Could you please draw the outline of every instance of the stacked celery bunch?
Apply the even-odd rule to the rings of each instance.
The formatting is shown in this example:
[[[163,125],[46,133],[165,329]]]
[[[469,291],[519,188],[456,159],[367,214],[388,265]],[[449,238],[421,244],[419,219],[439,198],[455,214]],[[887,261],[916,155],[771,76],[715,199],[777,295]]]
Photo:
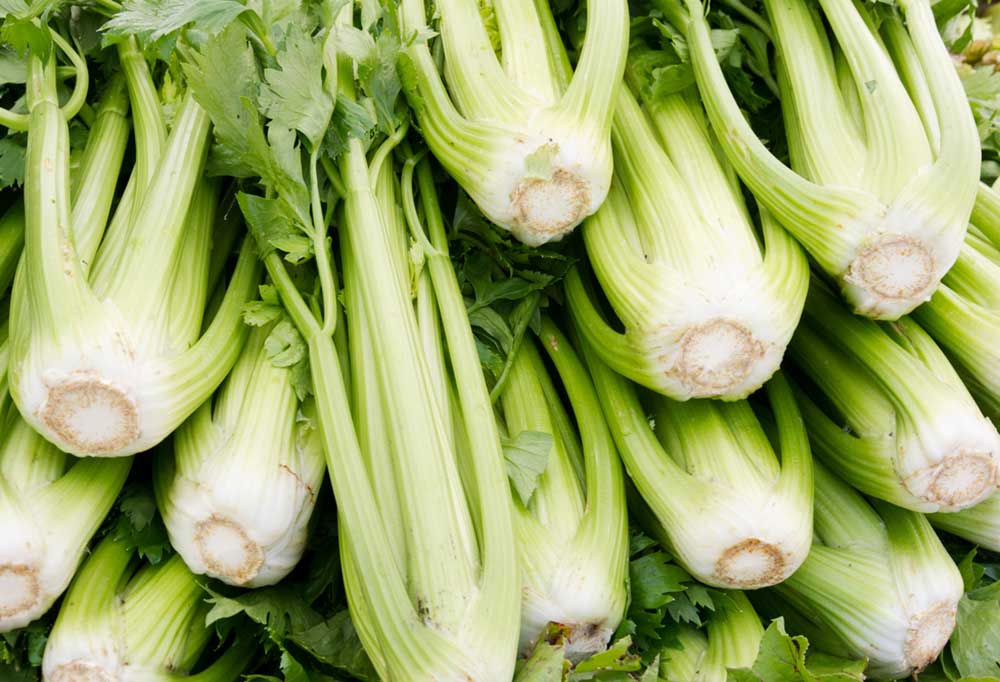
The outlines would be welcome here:
[[[335,682],[803,682],[867,680],[1000,681],[1000,186],[1000,43],[990,10],[944,0],[719,0],[361,0],[0,0],[0,682]]]

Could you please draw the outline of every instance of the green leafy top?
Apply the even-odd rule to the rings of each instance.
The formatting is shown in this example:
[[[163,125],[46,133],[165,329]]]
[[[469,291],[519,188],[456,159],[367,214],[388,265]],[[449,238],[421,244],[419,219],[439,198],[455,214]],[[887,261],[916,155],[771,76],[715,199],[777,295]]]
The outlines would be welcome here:
[[[441,190],[442,196],[453,195],[455,204],[450,233],[452,259],[466,302],[469,319],[474,331],[481,362],[491,384],[491,397],[495,401],[499,398],[509,369],[528,330],[538,331],[542,312],[553,304],[562,301],[561,282],[577,260],[572,251],[572,242],[548,244],[542,247],[528,247],[510,238],[510,233],[489,223],[465,194],[451,185]]]
[[[769,58],[769,40],[766,22],[744,6],[738,5],[746,14],[742,16],[732,8],[738,3],[725,3],[720,7],[713,7],[708,19],[714,24],[710,37],[734,96],[750,114],[760,114],[776,103],[778,93]],[[634,16],[632,27],[630,53],[626,76],[630,84],[645,99],[654,101],[661,97],[678,93],[694,85],[694,72],[689,60],[687,44],[682,32],[668,20],[676,5],[669,0],[650,0],[647,14]]]
[[[630,564],[629,568],[630,602],[625,618],[614,635],[616,639],[626,636],[630,637],[643,661],[650,664],[666,648],[677,646],[676,633],[679,625],[686,624],[702,627],[716,607],[716,602],[724,593],[696,582],[686,571],[674,562],[671,554],[643,532],[633,528],[630,537]]]
[[[976,121],[979,132],[983,155],[981,174],[984,181],[991,183],[1000,175],[1000,77],[996,67],[1000,60],[1000,36],[993,25],[1000,17],[996,8],[990,8],[985,18],[975,18],[968,10],[954,17],[945,27],[945,38],[950,30],[958,32],[947,44],[958,60],[958,71]]]
[[[776,679],[785,682],[854,682],[866,679],[863,673],[867,661],[852,661],[834,657],[821,653],[809,654],[809,642],[802,635],[792,636],[786,633],[783,618],[776,618],[768,627],[761,642],[758,657],[750,669],[729,670],[728,682],[769,682]]]
[[[218,33],[240,15],[250,10],[244,3],[237,0],[200,0],[196,3],[185,0],[126,0],[119,11],[106,23],[104,29],[111,35],[135,35],[146,41],[157,41],[192,24],[210,34]]]
[[[993,682],[1000,679],[1000,580],[1000,557],[989,552],[973,549],[958,563],[965,583],[966,593],[959,603],[955,630],[941,660],[942,673],[951,682]]]

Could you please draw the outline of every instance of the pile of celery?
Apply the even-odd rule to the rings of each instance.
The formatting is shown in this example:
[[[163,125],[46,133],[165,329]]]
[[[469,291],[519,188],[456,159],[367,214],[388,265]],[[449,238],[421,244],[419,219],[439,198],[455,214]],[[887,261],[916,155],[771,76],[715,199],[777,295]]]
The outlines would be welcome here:
[[[1000,682],[1000,237],[1000,10],[938,0],[413,0],[0,0],[0,682],[826,682],[877,681]]]

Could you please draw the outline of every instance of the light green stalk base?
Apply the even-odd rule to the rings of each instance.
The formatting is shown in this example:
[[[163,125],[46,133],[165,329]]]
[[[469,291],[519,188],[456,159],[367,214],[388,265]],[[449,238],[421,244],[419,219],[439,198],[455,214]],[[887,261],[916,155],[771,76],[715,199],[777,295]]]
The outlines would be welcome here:
[[[548,3],[508,0],[492,3],[500,31],[500,55],[495,54],[477,5],[466,0],[448,0],[436,2],[437,29],[444,51],[447,88],[424,36],[430,34],[425,0],[403,0],[399,9],[402,33],[412,43],[405,47],[401,69],[404,86],[428,146],[492,222],[511,231],[516,238],[532,246],[560,239],[601,205],[609,188],[612,167],[610,129],[613,100],[623,71],[628,39],[628,10],[626,0],[587,0],[588,28],[575,73],[571,69]]]
[[[554,442],[538,485],[527,504],[515,494],[514,505],[522,579],[522,604],[520,646],[522,655],[528,655],[551,622],[566,627],[564,653],[569,660],[577,661],[604,650],[624,615],[627,600],[628,540],[623,475],[614,442],[602,414],[597,395],[584,367],[567,338],[546,318],[541,325],[541,345],[555,366],[557,378],[568,394],[572,417],[567,412],[536,346],[528,340],[520,349],[502,395],[503,415],[510,438],[524,432],[551,433]]]
[[[761,213],[759,239],[729,166],[719,160],[702,108],[692,92],[658,99],[651,95],[641,104],[627,88],[619,96],[612,134],[616,156],[615,180],[603,207],[587,221],[584,234],[588,257],[608,301],[625,328],[623,335],[612,329],[578,287],[567,288],[570,310],[583,335],[611,368],[634,381],[674,399],[705,398],[742,399],[761,387],[777,370],[802,311],[808,284],[808,265],[803,251],[765,209]]]
[[[48,640],[42,662],[43,677],[49,682],[148,682],[155,680],[179,682],[187,677],[214,636],[213,630],[204,624],[210,607],[204,600],[205,593],[179,557],[175,556],[158,565],[138,567],[133,552],[108,536],[97,546],[76,577],[61,608]],[[249,662],[252,652],[244,645],[230,645],[225,653],[209,666],[190,678],[199,682],[234,682]]]
[[[914,511],[927,512],[952,512],[969,507],[989,497],[996,490],[1000,457],[1000,433],[982,413],[948,359],[928,335],[912,319],[904,318],[889,326],[851,316],[822,284],[813,282],[803,320],[790,347],[791,356],[812,382],[813,388],[800,392],[800,402],[816,454],[850,483],[867,494]],[[817,401],[813,391],[823,394],[824,402]]]
[[[307,527],[325,471],[325,462],[311,404],[300,406],[290,381],[288,369],[274,367],[264,348],[270,327],[254,330],[233,370],[215,399],[203,405],[175,434],[173,452],[157,453],[155,483],[158,504],[173,545],[194,573],[208,575],[234,585],[257,587],[278,583],[295,567],[305,550]]]
[[[802,567],[775,591],[812,624],[829,632],[844,650],[829,652],[869,660],[867,674],[873,679],[894,679],[920,672],[938,657],[954,629],[958,602],[964,592],[961,575],[924,516],[877,501],[873,508],[861,495],[820,465],[816,467],[815,545]]]
[[[600,362],[594,350],[585,343],[584,354],[626,469],[656,520],[658,535],[689,572],[704,583],[728,589],[754,589],[782,582],[802,564],[809,550],[812,520],[812,463],[806,434],[789,387],[780,373],[767,385],[768,396],[777,427],[777,439],[771,443],[747,402],[725,403],[705,401],[675,402],[658,396],[643,406],[633,386]],[[654,432],[646,415],[652,412],[656,427]]]
[[[750,127],[728,87],[713,46],[702,0],[687,0],[688,15],[673,11],[686,34],[698,86],[722,149],[750,190],[798,240],[826,273],[836,280],[855,313],[876,319],[895,320],[929,299],[958,256],[976,194],[980,157],[977,130],[962,86],[940,36],[928,0],[900,2],[902,16],[878,14],[849,0],[819,0],[819,10],[802,0],[766,0],[765,5],[777,51],[778,76],[792,168],[786,166],[768,150]]]

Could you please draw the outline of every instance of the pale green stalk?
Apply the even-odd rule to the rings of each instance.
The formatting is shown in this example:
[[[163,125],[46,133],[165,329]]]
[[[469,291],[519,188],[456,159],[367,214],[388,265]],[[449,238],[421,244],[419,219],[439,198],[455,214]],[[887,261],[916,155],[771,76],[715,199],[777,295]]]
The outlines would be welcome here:
[[[514,506],[522,579],[521,654],[527,655],[551,622],[566,627],[565,656],[573,662],[603,650],[623,617],[627,599],[626,589],[628,554],[627,518],[622,471],[614,441],[602,414],[598,398],[587,372],[568,340],[547,317],[541,322],[541,345],[553,363],[559,380],[569,397],[573,418],[566,414],[553,381],[536,346],[528,340],[521,347],[502,394],[502,410],[506,429],[512,438],[523,432],[551,433],[553,444],[536,489],[526,504],[515,493]]]
[[[704,632],[690,625],[682,624],[674,632],[675,643],[661,650],[659,677],[667,682],[726,682],[726,671],[715,666],[711,666],[707,663],[708,639]]]
[[[893,679],[920,672],[937,658],[954,629],[957,604],[964,591],[961,575],[924,516],[877,501],[870,505],[860,494],[820,465],[815,465],[816,485],[815,536],[811,553],[799,570],[774,591],[808,622],[832,634],[829,645],[839,640],[841,648],[828,653],[869,660],[866,673],[874,680]]]
[[[857,313],[878,319],[895,320],[928,299],[958,256],[975,196],[979,163],[978,134],[959,79],[939,35],[928,0],[901,2],[902,17],[886,12],[879,15],[887,41],[875,30],[872,11],[848,0],[820,0],[822,18],[802,0],[765,2],[778,54],[779,81],[792,165],[789,169],[766,148],[748,124],[727,85],[714,51],[702,1],[687,0],[688,16],[678,21],[687,35],[691,59],[708,114],[725,154],[760,202],[788,229],[826,273],[837,280],[846,299]],[[677,9],[669,0],[658,1]]]
[[[372,356],[355,364],[354,386],[375,383],[376,415],[387,430],[389,448],[364,452],[367,471],[384,473],[387,497],[386,519],[398,514],[402,522],[401,546],[390,545],[391,529],[384,526],[386,559],[407,577],[405,599],[382,611],[370,599],[371,590],[386,589],[372,583],[360,548],[345,544],[345,577],[352,613],[362,638],[380,673],[393,679],[503,679],[511,676],[517,623],[516,575],[501,573],[515,568],[508,496],[495,425],[479,421],[491,413],[461,298],[446,254],[442,270],[437,245],[426,253],[433,289],[418,281],[416,311],[410,299],[409,278],[401,276],[400,266],[407,267],[400,239],[407,229],[395,207],[398,189],[390,160],[385,161],[374,185],[359,142],[341,161],[341,173],[346,189],[342,235],[349,308],[362,314],[353,318],[351,338],[367,339],[370,346],[357,349]],[[421,195],[432,234],[443,233],[436,204],[428,204],[433,183],[421,174]],[[419,623],[400,648],[395,630],[412,618]],[[452,426],[448,397],[453,380],[461,407]],[[437,359],[443,351],[449,359],[455,376],[442,375],[447,365]],[[458,448],[452,429],[458,429],[470,449]],[[424,304],[431,303],[440,311],[441,326],[435,330],[437,315]],[[456,461],[475,453],[472,464]],[[443,334],[447,343],[440,348],[435,339]],[[364,442],[374,443],[370,425]],[[409,216],[416,220],[416,208],[410,207]]]
[[[997,486],[997,464],[1000,453],[1000,434],[982,413],[951,364],[929,335],[912,320],[905,318],[889,326],[852,316],[821,283],[813,282],[803,320],[790,347],[791,357],[813,383],[813,390],[800,392],[800,402],[816,454],[848,482],[867,494],[918,512],[953,512],[974,505],[992,494]]]
[[[725,670],[751,667],[757,659],[759,647],[764,634],[764,628],[759,617],[745,594],[741,592],[729,592],[719,602],[707,625],[709,645],[706,660],[707,667]]]
[[[812,465],[807,438],[794,400],[785,379],[778,374],[766,387],[778,435],[772,445],[748,402],[721,403],[703,400],[676,402],[660,396],[650,396],[646,406],[640,402],[636,388],[602,364],[589,344],[584,344],[584,352],[607,418],[628,473],[658,522],[661,539],[690,573],[703,582],[719,587],[752,589],[772,585],[786,579],[802,563],[809,549],[812,505]],[[567,282],[570,288],[584,286],[574,271]],[[646,418],[652,411],[655,431]]]
[[[622,88],[612,130],[616,161],[615,179],[603,207],[585,223],[584,236],[588,257],[607,299],[625,328],[618,334],[594,313],[591,301],[576,297],[570,288],[570,309],[584,335],[611,368],[632,380],[676,400],[712,397],[728,400],[742,399],[763,385],[777,370],[800,315],[808,284],[808,265],[802,250],[765,210],[761,211],[760,232],[748,213],[738,186],[730,180],[732,171],[718,156],[700,104],[692,91],[656,98],[641,74],[629,79],[640,98]],[[632,56],[631,73],[644,71],[645,61],[656,60],[656,52]]]
[[[430,304],[437,308],[447,363],[435,362],[427,334],[435,319],[426,300],[417,303],[420,322],[411,297],[410,278],[401,272],[397,255],[407,228],[397,207],[399,188],[391,152],[406,133],[405,127],[377,145],[370,160],[363,140],[351,139],[337,162],[323,165],[342,198],[339,224],[351,347],[350,370],[372,384],[351,383],[358,404],[352,406],[338,346],[345,337],[336,316],[325,317],[303,298],[278,252],[266,250],[265,266],[288,314],[306,342],[316,407],[316,420],[337,502],[343,576],[352,620],[369,657],[382,679],[423,681],[511,680],[516,654],[519,607],[518,577],[508,488],[498,434],[464,304],[447,253],[444,232],[429,170],[420,172],[421,201],[435,247],[424,252],[433,285],[431,291],[418,281],[418,294],[433,294]],[[329,48],[323,64],[337,69],[337,97],[356,98],[351,59],[333,54]],[[310,220],[324,229],[314,235],[317,251],[327,247],[322,205],[312,202]],[[443,386],[454,392],[461,410],[453,410],[441,398]],[[416,207],[407,207],[411,229],[422,232]],[[336,24],[352,24],[353,6],[340,11]],[[316,258],[316,267],[332,271],[330,259]],[[351,416],[370,409],[372,413],[355,423]],[[320,282],[333,274],[320,272]],[[448,376],[435,374],[447,366]]]
[[[177,554],[157,565],[139,565],[134,554],[123,542],[108,536],[97,547],[80,570],[63,603],[47,642],[42,662],[43,677],[50,682],[178,682],[193,678],[201,682],[234,682],[249,662],[252,652],[244,645],[231,645],[225,654],[194,675],[190,674],[209,644],[215,631],[204,623],[210,608],[202,588]]]
[[[93,275],[88,277],[89,259],[81,258],[75,238],[77,216],[69,217],[68,127],[57,106],[53,66],[32,57],[29,63],[29,107],[35,120],[28,135],[41,141],[30,156],[25,186],[25,265],[14,286],[10,367],[12,396],[29,424],[64,451],[90,456],[122,456],[145,450],[160,442],[212,393],[235,361],[245,334],[240,318],[241,306],[252,293],[258,274],[251,249],[244,249],[224,302],[203,335],[201,329],[207,294],[209,247],[215,207],[215,191],[200,173],[208,147],[209,117],[189,94],[185,96],[158,159],[155,141],[163,122],[142,95],[147,74],[125,68],[135,110],[137,149],[146,149],[117,215],[103,240]],[[152,170],[146,183],[142,177],[146,163]],[[82,240],[92,233],[81,228]]]
[[[993,189],[981,184],[972,218],[976,232],[970,231],[957,261],[943,281],[941,286],[929,302],[915,311],[914,316],[949,356],[967,386],[987,416],[994,420],[1000,418],[1000,344],[994,342],[1000,330],[1000,195]]]
[[[200,408],[175,433],[172,451],[158,453],[154,480],[158,504],[173,545],[194,574],[206,574],[233,585],[256,587],[278,583],[295,567],[305,550],[307,529],[325,469],[311,402],[299,403],[290,380],[290,369],[274,367],[264,346],[272,327],[254,329],[234,368],[215,397]]]
[[[499,27],[501,56],[495,55],[476,0],[444,0],[436,3],[437,29],[445,57],[444,80],[439,72],[426,37],[429,31],[425,0],[404,0],[400,7],[400,21],[405,43],[401,72],[404,86],[427,144],[444,167],[453,175],[491,221],[510,231],[525,244],[536,245],[562,238],[603,203],[611,180],[610,129],[614,98],[623,72],[628,36],[628,9],[625,0],[587,0],[588,27],[575,73],[572,73],[548,3],[531,0],[495,0],[491,5]]]

